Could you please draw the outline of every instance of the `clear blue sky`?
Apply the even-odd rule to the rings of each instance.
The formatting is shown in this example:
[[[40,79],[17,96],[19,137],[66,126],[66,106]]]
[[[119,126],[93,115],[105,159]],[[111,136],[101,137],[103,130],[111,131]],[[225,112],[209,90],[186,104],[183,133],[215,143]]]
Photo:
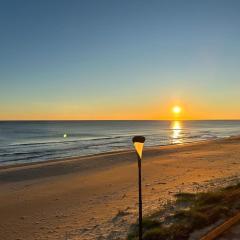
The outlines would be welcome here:
[[[215,0],[202,1],[140,0],[116,1],[94,0],[79,1],[41,0],[37,1],[13,0],[4,1],[0,0],[0,119],[166,119],[171,117],[169,109],[171,105],[180,104],[183,108],[183,118],[193,119],[240,118],[240,1]]]

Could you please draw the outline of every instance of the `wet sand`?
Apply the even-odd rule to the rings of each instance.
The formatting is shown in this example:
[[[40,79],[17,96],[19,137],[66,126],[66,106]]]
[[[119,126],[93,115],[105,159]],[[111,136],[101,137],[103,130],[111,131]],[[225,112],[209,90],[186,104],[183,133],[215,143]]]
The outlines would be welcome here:
[[[57,161],[49,161],[44,163],[28,164],[18,166],[0,167],[0,237],[5,240],[60,239],[123,239],[126,235],[129,224],[136,221],[137,213],[137,167],[135,154],[131,150],[121,152],[104,154],[88,157],[82,157]],[[183,191],[202,191],[231,184],[237,181],[240,168],[240,136],[231,138],[181,145],[147,148],[144,153],[143,168],[143,206],[145,215],[150,213],[162,206],[168,201],[173,199],[176,192]]]

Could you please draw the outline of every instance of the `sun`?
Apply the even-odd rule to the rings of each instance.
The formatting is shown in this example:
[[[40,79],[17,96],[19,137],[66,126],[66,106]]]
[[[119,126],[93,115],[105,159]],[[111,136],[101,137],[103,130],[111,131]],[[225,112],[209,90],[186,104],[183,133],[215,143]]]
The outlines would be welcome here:
[[[174,106],[172,109],[173,113],[178,114],[182,111],[181,107],[177,106]]]

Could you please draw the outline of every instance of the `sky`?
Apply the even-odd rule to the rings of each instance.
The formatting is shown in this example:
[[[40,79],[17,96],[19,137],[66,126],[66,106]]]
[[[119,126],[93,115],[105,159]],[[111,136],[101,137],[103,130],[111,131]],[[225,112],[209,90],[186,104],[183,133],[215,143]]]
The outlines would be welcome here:
[[[226,0],[187,1],[159,0],[84,0],[39,0],[0,0],[0,120],[63,120],[144,119],[159,120],[176,118],[183,119],[240,119],[240,1]],[[175,116],[170,109],[177,104],[182,108],[181,114]]]

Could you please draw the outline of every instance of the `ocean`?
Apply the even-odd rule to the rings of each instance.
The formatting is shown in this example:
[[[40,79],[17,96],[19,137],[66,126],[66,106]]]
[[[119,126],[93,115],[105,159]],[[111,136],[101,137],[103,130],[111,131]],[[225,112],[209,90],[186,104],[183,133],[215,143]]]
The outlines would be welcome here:
[[[221,138],[237,135],[240,135],[240,121],[0,121],[0,165],[5,165],[61,159],[77,156],[82,156],[122,150],[133,149],[131,140],[134,135],[144,135],[146,138],[145,146],[153,146],[188,143],[198,141]]]

